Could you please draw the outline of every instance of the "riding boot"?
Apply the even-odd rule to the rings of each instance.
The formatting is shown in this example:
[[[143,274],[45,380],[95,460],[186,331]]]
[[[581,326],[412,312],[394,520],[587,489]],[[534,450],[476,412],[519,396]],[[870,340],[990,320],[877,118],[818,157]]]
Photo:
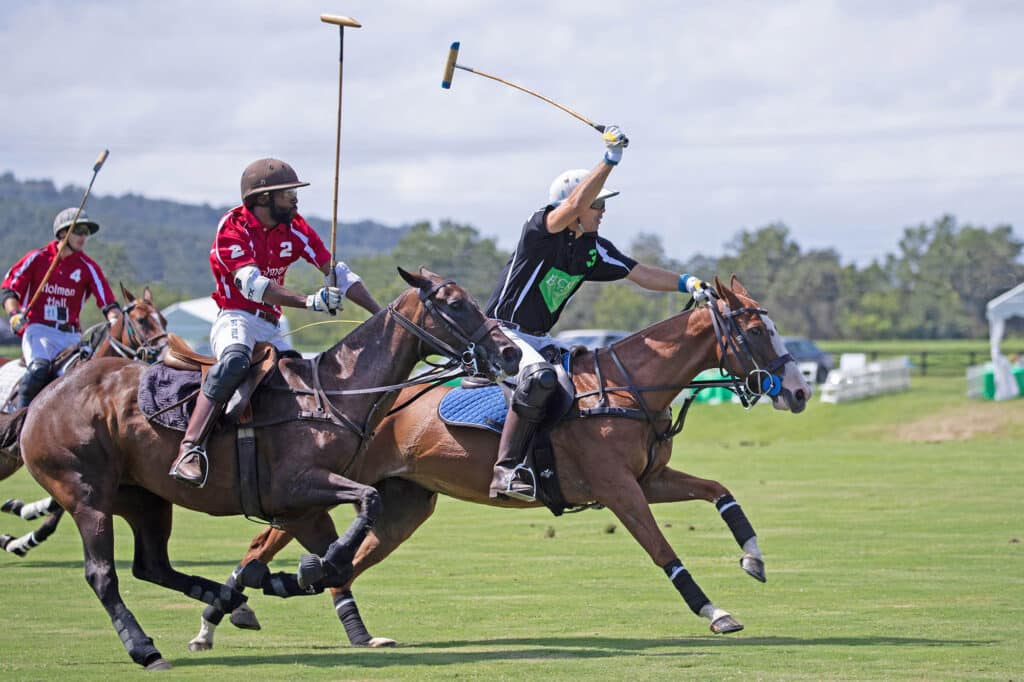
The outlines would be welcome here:
[[[529,502],[535,501],[536,494],[534,473],[522,463],[526,454],[525,450],[537,428],[539,421],[530,420],[510,409],[503,427],[498,452],[498,456],[489,490],[489,496],[494,499],[500,495]]]
[[[186,484],[201,488],[205,485],[208,474],[208,460],[205,448],[207,440],[214,426],[224,410],[225,405],[209,398],[201,389],[197,395],[196,404],[179,449],[179,453],[169,472],[170,476]]]

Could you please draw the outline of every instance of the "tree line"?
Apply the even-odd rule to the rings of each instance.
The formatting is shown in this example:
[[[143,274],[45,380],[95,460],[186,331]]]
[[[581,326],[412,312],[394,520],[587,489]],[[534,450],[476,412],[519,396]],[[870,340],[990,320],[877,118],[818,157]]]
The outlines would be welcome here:
[[[630,244],[617,245],[638,261],[707,277],[738,275],[753,295],[768,310],[782,333],[827,340],[982,338],[988,334],[985,302],[1024,280],[1023,245],[1009,224],[990,227],[959,223],[954,216],[944,215],[931,222],[904,228],[897,250],[864,266],[843,263],[834,249],[802,249],[783,222],[737,232],[719,255],[696,255],[683,262],[667,256],[660,236],[639,232]],[[122,280],[134,290],[150,284],[160,305],[209,294],[213,285],[207,257],[215,226],[224,209],[150,200],[135,195],[90,198],[89,214],[102,221],[104,230],[87,246],[115,286]],[[368,222],[339,226],[338,255],[356,269],[379,302],[391,301],[406,287],[395,267],[413,270],[421,266],[455,279],[484,304],[510,254],[473,226],[445,220],[434,226],[426,222],[395,228]],[[678,312],[687,299],[678,293],[652,293],[625,282],[584,284],[555,330],[590,327],[636,330]],[[83,190],[71,186],[58,191],[49,181],[17,181],[10,173],[0,176],[0,249],[9,265],[24,252],[48,241],[53,216],[63,207],[77,205]],[[296,333],[294,343],[303,348],[324,348],[353,327],[350,323],[316,325]],[[322,277],[311,267],[294,267],[286,284],[308,292],[322,284]],[[320,316],[299,310],[288,310],[293,328],[325,320]],[[338,320],[364,320],[360,310],[350,304]],[[313,218],[309,220],[326,240],[330,223]],[[98,315],[89,306],[85,322]],[[1018,320],[1011,328],[1024,330]]]

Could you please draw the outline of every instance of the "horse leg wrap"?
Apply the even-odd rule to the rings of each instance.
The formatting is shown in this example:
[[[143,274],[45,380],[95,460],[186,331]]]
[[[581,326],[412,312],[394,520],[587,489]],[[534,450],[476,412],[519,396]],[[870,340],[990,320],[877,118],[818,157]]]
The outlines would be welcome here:
[[[351,644],[355,646],[363,646],[369,643],[371,638],[364,624],[353,596],[350,590],[334,594],[333,601],[336,612],[344,627]]]
[[[181,576],[188,584],[179,590],[193,598],[215,607],[223,612],[230,612],[247,601],[247,597],[239,591],[226,585],[217,583],[199,576]],[[174,590],[177,586],[166,585]]]
[[[300,587],[296,575],[292,573],[279,572],[274,574],[266,573],[261,586],[265,595],[284,598],[322,593],[325,588],[322,583],[317,583],[306,588]]]
[[[243,571],[243,567],[240,563],[225,582],[224,586],[242,592],[246,586],[251,587],[259,587],[261,583],[249,584],[244,581],[239,586],[239,576]],[[224,610],[218,605],[214,604],[210,604],[204,610],[202,616],[205,620],[214,625],[219,625],[225,614]]]
[[[24,506],[24,502],[18,499],[8,499],[0,505],[0,512],[8,513],[13,515],[20,516],[21,511]]]
[[[139,625],[133,614],[122,604],[119,604],[114,607],[114,614],[112,618],[112,622],[118,635],[132,660],[139,665],[145,666],[162,656],[153,644],[152,639],[147,636]]]
[[[1,548],[20,557],[24,557],[30,550],[40,544],[40,540],[36,538],[35,533],[29,533],[20,537],[11,540],[9,536],[4,536],[6,542],[0,542],[0,548]]]
[[[61,507],[52,497],[48,497],[28,504],[23,504],[17,512],[12,512],[20,515],[23,520],[31,520],[51,514]]]
[[[678,591],[682,596],[690,609],[697,615],[701,615],[701,609],[710,601],[693,579],[689,572],[679,559],[674,559],[662,568]]]
[[[332,543],[323,557],[324,568],[326,569],[325,581],[332,581],[327,586],[339,586],[348,580],[352,572],[351,564],[356,551],[363,541],[371,527],[370,518],[360,513],[354,520],[344,535]],[[344,580],[340,583],[336,582],[344,576]]]
[[[715,500],[715,506],[733,534],[741,549],[748,540],[756,535],[752,527],[739,504],[735,500],[732,495],[727,494]]]

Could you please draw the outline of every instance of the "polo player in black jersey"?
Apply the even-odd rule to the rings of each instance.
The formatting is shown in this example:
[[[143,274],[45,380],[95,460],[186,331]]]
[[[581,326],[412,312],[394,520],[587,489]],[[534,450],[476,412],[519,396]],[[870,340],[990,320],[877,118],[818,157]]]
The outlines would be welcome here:
[[[490,489],[490,497],[504,496],[527,501],[535,500],[535,479],[532,471],[523,464],[526,446],[544,416],[546,404],[557,383],[554,369],[538,351],[547,346],[559,346],[549,334],[570,299],[585,281],[613,281],[626,278],[651,291],[678,291],[704,297],[706,285],[696,277],[642,264],[621,253],[609,240],[598,235],[607,199],[619,193],[603,187],[613,168],[618,164],[629,140],[617,126],[608,126],[602,137],[606,147],[602,161],[590,171],[579,169],[564,172],[551,183],[547,204],[526,220],[518,243],[487,303],[487,314],[504,322],[506,335],[523,351],[518,380],[501,436],[498,457]]]

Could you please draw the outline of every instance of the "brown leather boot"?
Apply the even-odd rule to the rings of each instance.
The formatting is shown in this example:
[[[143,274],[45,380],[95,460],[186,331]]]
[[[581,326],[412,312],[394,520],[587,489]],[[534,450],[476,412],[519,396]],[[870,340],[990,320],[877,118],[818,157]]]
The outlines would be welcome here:
[[[503,428],[499,445],[498,456],[489,490],[489,497],[494,498],[502,496],[529,502],[535,501],[536,495],[535,478],[532,470],[522,463],[525,458],[525,448],[535,432],[538,422],[527,420],[510,409]]]
[[[205,485],[208,474],[208,458],[205,450],[206,442],[216,423],[224,410],[224,404],[215,401],[199,390],[195,407],[179,449],[179,453],[169,472],[170,476],[186,484],[201,488]]]

